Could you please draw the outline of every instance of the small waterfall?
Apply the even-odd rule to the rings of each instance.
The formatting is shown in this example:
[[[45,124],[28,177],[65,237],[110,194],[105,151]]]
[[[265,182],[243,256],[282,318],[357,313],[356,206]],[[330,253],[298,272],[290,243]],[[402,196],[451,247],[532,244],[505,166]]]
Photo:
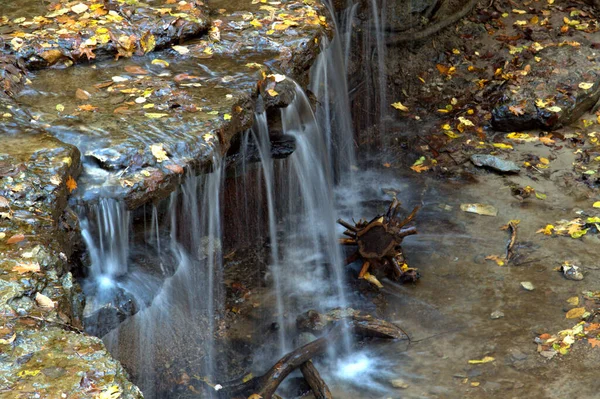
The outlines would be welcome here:
[[[130,221],[130,213],[122,202],[107,198],[102,198],[95,204],[90,205],[80,216],[82,235],[89,252],[91,264],[90,277],[96,281],[101,288],[111,286],[116,278],[127,274],[128,268]]]

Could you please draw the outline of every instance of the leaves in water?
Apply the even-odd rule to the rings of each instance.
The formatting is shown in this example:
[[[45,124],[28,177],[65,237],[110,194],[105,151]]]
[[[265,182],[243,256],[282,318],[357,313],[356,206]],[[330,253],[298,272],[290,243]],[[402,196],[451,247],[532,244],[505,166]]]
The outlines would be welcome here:
[[[579,83],[578,87],[584,90],[588,90],[591,89],[594,85],[594,83],[586,82],[582,82],[580,83]]]
[[[460,204],[460,209],[465,212],[470,213],[475,213],[480,215],[491,216],[497,216],[497,209],[491,205],[477,203],[467,204]]]
[[[15,234],[6,241],[7,244],[13,244],[18,243],[24,240],[25,238],[26,237],[22,234]]]
[[[487,356],[479,360],[469,360],[468,363],[471,364],[480,364],[492,362],[496,359],[495,358],[490,356]]]
[[[570,310],[566,313],[566,318],[571,319],[580,319],[586,312],[586,311],[585,307],[581,307],[577,308],[574,308]]]

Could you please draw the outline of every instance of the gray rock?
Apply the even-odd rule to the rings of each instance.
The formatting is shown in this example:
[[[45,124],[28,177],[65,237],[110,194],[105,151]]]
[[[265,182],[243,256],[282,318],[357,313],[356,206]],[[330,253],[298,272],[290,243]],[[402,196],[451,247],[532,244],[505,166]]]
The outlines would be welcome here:
[[[496,156],[491,155],[487,154],[475,154],[470,157],[472,163],[476,166],[489,168],[499,172],[506,173],[520,173],[520,168],[514,161],[504,160]]]

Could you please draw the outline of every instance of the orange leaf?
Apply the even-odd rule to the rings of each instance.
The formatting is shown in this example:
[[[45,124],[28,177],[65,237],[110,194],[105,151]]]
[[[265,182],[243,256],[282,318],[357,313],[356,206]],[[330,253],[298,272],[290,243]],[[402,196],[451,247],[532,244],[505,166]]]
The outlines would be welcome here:
[[[15,235],[14,235],[7,240],[7,244],[14,244],[22,241],[26,238],[25,237],[23,234],[17,234]]]
[[[518,116],[520,115],[524,115],[525,111],[524,110],[524,105],[517,105],[515,106],[509,106],[509,111]]]
[[[94,111],[98,109],[98,107],[93,106],[90,104],[83,104],[85,105],[80,105],[78,108],[82,111]]]
[[[592,347],[593,348],[597,346],[600,346],[600,340],[599,340],[595,338],[588,338],[588,343],[590,343]]]
[[[77,184],[75,180],[70,176],[69,176],[66,182],[66,185],[70,193],[76,189],[77,188]]]
[[[179,174],[183,174],[184,172],[184,168],[178,165],[165,165],[165,167],[175,173]]]
[[[90,97],[90,93],[82,89],[78,88],[76,91],[75,95],[77,99],[84,100],[88,100]]]
[[[144,69],[139,66],[131,65],[124,67],[125,71],[126,71],[130,73],[135,74],[145,75],[149,73],[148,71]]]
[[[40,271],[40,267],[39,263],[35,262],[36,263],[22,263],[12,268],[12,271],[15,271],[19,273],[19,274],[23,274],[29,272],[38,272]]]

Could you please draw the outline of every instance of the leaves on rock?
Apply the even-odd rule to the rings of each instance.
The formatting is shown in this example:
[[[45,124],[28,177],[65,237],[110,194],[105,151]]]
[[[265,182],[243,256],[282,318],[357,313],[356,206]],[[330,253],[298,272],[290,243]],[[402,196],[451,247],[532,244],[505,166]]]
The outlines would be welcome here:
[[[52,300],[48,297],[44,295],[39,292],[37,292],[35,298],[36,301],[39,307],[43,308],[45,310],[50,310],[54,309],[55,305],[54,301]]]
[[[66,181],[66,186],[69,192],[70,193],[72,193],[76,188],[77,190],[77,183],[73,177],[71,176],[69,176]]]
[[[159,163],[169,159],[166,152],[163,147],[163,143],[159,143],[157,144],[152,144],[151,147],[151,151],[153,155]]]
[[[33,262],[31,263],[20,263],[12,268],[12,271],[14,271],[20,274],[22,274],[32,272],[40,272],[40,266],[38,262]]]

